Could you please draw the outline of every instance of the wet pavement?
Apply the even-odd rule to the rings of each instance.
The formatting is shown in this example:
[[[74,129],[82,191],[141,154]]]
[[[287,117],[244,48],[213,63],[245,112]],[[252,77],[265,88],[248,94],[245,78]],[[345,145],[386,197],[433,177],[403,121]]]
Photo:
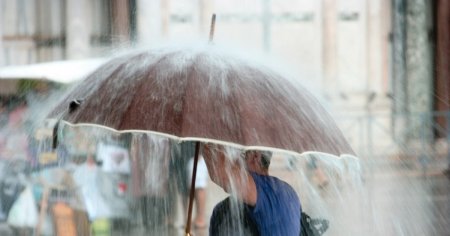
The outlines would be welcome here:
[[[432,193],[431,196],[431,200],[433,204],[431,212],[433,212],[432,223],[434,229],[433,230],[436,235],[450,235],[450,183],[449,178],[444,177],[440,175],[433,177]]]
[[[338,226],[348,228],[343,231],[332,227],[336,227],[333,223],[337,224],[345,221],[330,221],[330,229],[325,235],[408,235],[450,236],[450,179],[443,174],[441,169],[430,170],[424,175],[421,171],[405,169],[380,169],[374,171],[371,175],[366,177],[364,184],[368,191],[363,205],[356,204],[348,209],[350,212],[355,209],[363,215],[368,216],[366,223],[356,223],[348,222]],[[137,224],[129,226],[122,230],[117,228],[112,235],[155,235],[184,235],[184,220],[179,213],[174,227],[153,229],[151,234]],[[228,195],[210,181],[208,189],[207,217],[209,217],[215,204]],[[274,166],[272,172],[289,178],[291,172],[282,165]],[[0,235],[4,236],[14,235],[5,223],[0,223]],[[208,235],[208,229],[194,229],[193,235]]]
[[[368,205],[361,207],[364,214],[370,215],[371,222],[367,222],[363,225],[350,224],[346,224],[347,229],[343,230],[330,230],[324,235],[371,235],[375,236],[382,235],[394,236],[405,235],[450,236],[450,180],[445,176],[437,171],[428,173],[425,177],[418,172],[409,171],[405,171],[394,174],[386,174],[375,176],[370,180],[365,181],[372,194],[366,201]],[[208,202],[207,207],[209,214],[216,203],[227,196],[222,190],[212,183],[210,183],[208,194]],[[183,221],[179,218],[175,228],[164,228],[152,231],[152,235],[180,235],[184,235]],[[142,228],[136,228],[129,234],[139,236],[148,235],[149,231],[145,232]],[[194,228],[193,235],[208,235],[207,229],[195,230]],[[122,235],[118,230],[115,235]],[[281,169],[277,171],[287,172]],[[330,224],[334,224],[331,220]]]
[[[450,235],[450,180],[439,171],[423,176],[421,173],[406,172],[388,176],[380,176],[376,178],[370,183],[372,191],[370,198],[372,205],[373,213],[376,215],[374,225],[376,225],[375,232],[382,232],[382,235],[427,235],[446,236]]]

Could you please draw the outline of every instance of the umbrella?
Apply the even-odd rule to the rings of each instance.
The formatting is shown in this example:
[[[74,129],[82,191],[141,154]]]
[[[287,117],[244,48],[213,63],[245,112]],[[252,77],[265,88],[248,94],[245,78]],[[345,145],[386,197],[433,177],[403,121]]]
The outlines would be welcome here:
[[[64,120],[71,123],[89,123],[108,127],[118,130],[146,130],[185,138],[189,137],[211,140],[217,140],[249,146],[272,147],[302,153],[308,151],[318,151],[337,155],[353,153],[334,120],[311,93],[271,70],[226,54],[213,46],[208,46],[186,49],[172,49],[143,52],[118,58],[107,63],[75,87],[56,107],[50,114],[50,118],[59,118],[64,113]],[[79,107],[67,114],[68,106]]]
[[[111,128],[120,131],[143,131],[172,137],[181,141],[189,140],[197,141],[195,157],[199,155],[199,142],[212,142],[256,148],[268,148],[287,151],[299,154],[310,151],[322,152],[339,156],[343,154],[353,154],[353,151],[332,118],[313,95],[295,81],[263,65],[233,54],[213,44],[178,48],[173,47],[155,50],[137,52],[116,58],[105,64],[71,90],[58,104],[49,116],[73,124],[93,124]],[[193,192],[192,187],[186,232],[189,235]],[[191,182],[195,183],[195,175]]]
[[[104,126],[118,130],[142,130],[169,135],[187,140],[238,144],[244,146],[275,148],[300,153],[311,151],[323,152],[337,155],[354,153],[332,118],[313,95],[293,82],[270,69],[230,55],[213,45],[207,45],[202,47],[147,51],[121,57],[107,63],[75,87],[59,104],[48,117],[61,118],[72,124],[88,123]],[[70,103],[71,110],[67,112]]]

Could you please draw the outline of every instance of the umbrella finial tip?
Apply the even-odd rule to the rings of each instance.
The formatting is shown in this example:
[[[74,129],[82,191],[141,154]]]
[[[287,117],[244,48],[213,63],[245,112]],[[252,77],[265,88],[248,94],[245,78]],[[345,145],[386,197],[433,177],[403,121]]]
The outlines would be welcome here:
[[[215,27],[216,15],[214,12],[212,15],[211,22],[210,31],[210,35],[209,42],[212,43],[213,41]]]

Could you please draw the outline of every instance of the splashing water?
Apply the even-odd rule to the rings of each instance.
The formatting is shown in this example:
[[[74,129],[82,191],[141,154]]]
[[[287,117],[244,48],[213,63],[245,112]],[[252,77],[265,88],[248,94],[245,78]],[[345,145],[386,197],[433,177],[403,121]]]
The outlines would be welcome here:
[[[276,73],[264,66],[239,59],[223,60],[221,54],[208,47],[206,51],[202,49],[160,51],[150,54],[140,53],[118,58],[97,71],[67,93],[63,101],[81,98],[85,99],[82,106],[89,107],[90,113],[80,110],[64,118],[59,127],[57,155],[52,151],[52,137],[53,121],[47,121],[40,138],[32,137],[35,141],[32,161],[28,164],[32,170],[26,180],[32,184],[36,202],[48,202],[48,212],[54,213],[55,217],[40,217],[37,226],[50,221],[56,227],[41,227],[41,232],[58,229],[57,202],[63,202],[71,210],[77,232],[95,231],[115,235],[182,235],[185,224],[189,183],[188,161],[194,156],[193,145],[195,141],[213,142],[223,146],[228,158],[241,163],[240,153],[248,149],[270,150],[273,154],[269,173],[287,182],[298,192],[303,210],[314,218],[322,218],[330,221],[326,235],[409,235],[413,234],[434,235],[429,204],[424,193],[428,187],[410,180],[399,182],[377,178],[366,171],[372,168],[354,156],[353,152],[320,103],[295,81]],[[229,195],[208,179],[206,190],[206,220],[210,217],[214,206]],[[229,223],[235,233],[245,235],[247,230],[237,223],[243,215],[243,208],[233,196],[230,201],[233,218]],[[52,114],[58,118],[65,112],[68,103],[60,102]],[[414,205],[396,198],[407,194],[418,196]],[[194,229],[194,235],[208,235],[207,229]],[[198,103],[193,105],[185,102],[184,97],[196,98]],[[241,190],[235,188],[231,178],[231,197]],[[199,116],[180,115],[185,111],[199,112]],[[254,119],[253,113],[264,114],[262,121]],[[274,107],[266,101],[285,101]],[[192,79],[200,74],[208,74],[199,81]],[[200,105],[210,100],[212,105],[205,108]],[[150,84],[144,80],[150,77],[154,78]],[[232,100],[232,96],[249,99]],[[148,126],[138,127],[139,121]],[[300,116],[304,119],[300,122],[295,118]],[[247,176],[244,170],[240,178]],[[140,96],[129,96],[134,93]]]
[[[121,174],[116,172],[127,162],[108,161],[104,159],[101,164],[90,170],[100,176],[101,181],[79,181],[78,188],[86,188],[85,201],[95,201],[93,209],[85,209],[86,202],[78,206],[92,215],[101,210],[101,203],[109,206],[113,212],[120,211],[121,217],[115,217],[126,221],[129,225],[116,231],[133,235],[140,235],[146,232],[157,232],[164,235],[181,235],[183,231],[179,226],[184,225],[186,217],[187,189],[189,185],[186,164],[193,155],[193,142],[148,132],[122,133],[94,125],[72,125],[66,122],[61,131],[61,145],[85,142],[120,146],[129,151],[129,172]],[[351,155],[335,156],[330,154],[315,152],[307,152],[300,154],[278,150],[268,149],[274,151],[270,169],[270,174],[288,182],[297,192],[301,200],[303,210],[314,218],[326,219],[330,221],[329,233],[335,235],[347,235],[363,231],[360,227],[372,221],[363,206],[366,200],[359,162],[357,158]],[[213,207],[229,195],[209,179],[206,190],[207,194],[206,213],[207,219],[211,216]],[[237,223],[243,215],[243,208],[236,199],[232,198],[231,214],[237,218],[223,224],[230,224],[233,233],[245,235],[246,229]],[[230,144],[225,146],[226,156],[242,163],[240,156],[245,149],[243,145]],[[106,186],[105,181],[116,183],[125,182],[129,189],[125,195],[117,195],[113,188],[105,189],[99,186]],[[233,187],[236,180],[230,178],[232,188],[230,193],[233,197],[240,190]],[[122,209],[114,201],[120,199],[128,204]],[[105,218],[111,218],[110,209],[103,212]],[[196,230],[196,234],[207,235],[207,230]],[[76,169],[84,169],[85,164],[77,164]],[[174,222],[177,228],[165,227]],[[247,173],[243,171],[240,178],[246,177]],[[100,156],[98,149],[93,155]],[[354,225],[351,227],[339,227],[343,225]],[[96,215],[92,220],[102,217]],[[93,154],[85,154],[86,158]],[[214,168],[224,168],[222,165]],[[68,163],[61,163],[62,167]],[[86,162],[83,158],[80,163]],[[117,174],[107,173],[111,171]],[[97,194],[99,198],[93,198]]]

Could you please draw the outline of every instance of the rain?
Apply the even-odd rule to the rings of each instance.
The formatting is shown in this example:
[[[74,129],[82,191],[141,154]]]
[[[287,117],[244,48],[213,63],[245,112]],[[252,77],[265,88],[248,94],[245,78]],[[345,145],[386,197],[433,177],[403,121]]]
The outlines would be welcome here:
[[[293,209],[294,202],[281,202],[301,218],[302,235],[308,230],[318,235],[449,235],[449,217],[450,117],[447,74],[440,69],[447,62],[439,57],[439,50],[448,50],[438,36],[424,46],[424,31],[416,25],[421,24],[443,34],[449,34],[439,22],[448,13],[437,11],[448,3],[429,4],[418,1],[407,5],[404,0],[296,1],[245,0],[241,1],[200,0],[195,3],[183,1],[84,1],[78,5],[69,0],[52,3],[35,1],[29,6],[18,0],[1,2],[0,82],[0,235],[268,235],[271,231],[283,236],[291,223],[280,221],[281,215],[270,216],[270,225],[261,226],[252,214],[256,207],[247,202],[247,192],[257,184],[248,160],[254,155],[269,155],[269,174],[291,187],[300,201],[301,209]],[[28,36],[37,43],[26,55],[16,51],[20,33]],[[404,32],[415,31],[416,37],[405,37]],[[52,34],[49,41],[36,35]],[[14,28],[6,22],[16,22]]]

